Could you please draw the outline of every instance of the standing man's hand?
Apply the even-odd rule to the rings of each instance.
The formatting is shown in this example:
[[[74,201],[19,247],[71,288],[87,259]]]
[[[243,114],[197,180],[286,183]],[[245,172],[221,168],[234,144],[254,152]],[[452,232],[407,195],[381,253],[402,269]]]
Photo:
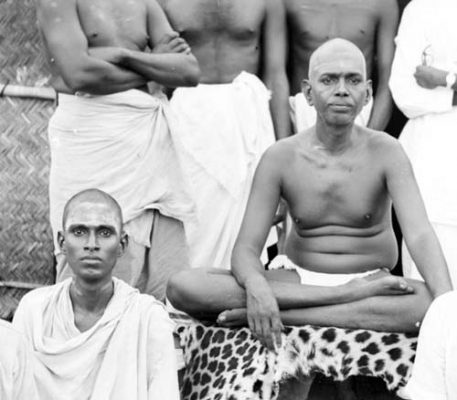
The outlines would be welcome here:
[[[121,64],[124,56],[127,50],[122,48],[116,47],[103,46],[101,47],[92,47],[88,49],[88,54],[93,57],[97,58],[115,65]]]
[[[433,89],[440,86],[446,86],[446,78],[447,72],[443,70],[430,66],[426,65],[418,65],[414,74],[417,84],[422,87],[428,89]]]
[[[172,33],[164,35],[152,50],[153,53],[180,53],[189,54],[191,53],[191,49],[187,42],[182,38],[181,38],[177,32],[172,32]]]
[[[274,351],[281,345],[281,333],[283,326],[280,317],[279,307],[271,289],[266,280],[264,278],[246,282],[246,294],[247,316],[249,328],[268,349]]]

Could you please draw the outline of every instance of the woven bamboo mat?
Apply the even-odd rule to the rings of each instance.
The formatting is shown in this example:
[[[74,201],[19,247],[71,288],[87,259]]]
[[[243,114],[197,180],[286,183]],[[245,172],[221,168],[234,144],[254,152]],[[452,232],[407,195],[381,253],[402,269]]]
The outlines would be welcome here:
[[[10,318],[26,289],[14,288],[15,284],[49,284],[53,282],[53,254],[51,232],[48,220],[49,207],[48,196],[49,150],[47,140],[46,126],[53,109],[52,102],[39,100],[5,97],[0,99],[0,318]],[[36,24],[34,0],[0,0],[0,82],[31,86],[42,86],[46,84],[49,75]],[[4,281],[11,282],[13,287],[2,287]]]

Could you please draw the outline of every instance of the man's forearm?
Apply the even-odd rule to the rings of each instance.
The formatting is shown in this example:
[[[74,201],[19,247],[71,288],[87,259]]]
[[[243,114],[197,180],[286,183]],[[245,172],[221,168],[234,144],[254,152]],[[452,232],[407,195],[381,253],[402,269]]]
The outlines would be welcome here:
[[[81,62],[81,67],[75,68],[75,72],[66,78],[62,73],[64,81],[73,91],[80,91],[92,94],[100,94],[98,95],[110,94],[135,88],[146,84],[146,80],[142,76],[135,72],[124,69],[109,62],[89,56]]]
[[[437,238],[434,232],[432,231],[415,239],[413,243],[407,245],[413,259],[427,286],[434,297],[436,297],[448,291],[452,290],[452,284],[446,262]]]
[[[154,81],[160,84],[171,87],[184,86],[194,86],[198,84],[199,76],[199,70],[198,63],[192,55],[181,53],[146,53],[138,51],[127,50],[125,51],[120,64],[141,75],[149,81]]]
[[[391,95],[389,90],[387,86],[383,88],[378,88],[376,95],[373,100],[373,107],[368,125],[369,128],[382,131],[385,130],[391,116],[393,103]]]
[[[236,280],[241,287],[246,288],[246,285],[250,282],[256,282],[256,280],[266,280],[264,268],[259,257],[251,250],[243,248],[241,249],[235,246],[231,260],[232,266],[231,270]]]
[[[286,77],[284,75],[284,79],[278,78],[273,79],[271,85],[272,97],[270,101],[270,107],[275,131],[275,135],[277,140],[290,136],[291,132],[288,104],[289,88]]]

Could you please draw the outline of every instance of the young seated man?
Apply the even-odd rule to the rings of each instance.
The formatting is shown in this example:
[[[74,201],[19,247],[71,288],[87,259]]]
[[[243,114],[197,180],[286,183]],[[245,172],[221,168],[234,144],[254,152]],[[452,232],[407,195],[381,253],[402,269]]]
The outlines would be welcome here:
[[[271,349],[279,342],[282,324],[293,325],[313,324],[317,325],[404,332],[416,332],[432,298],[452,289],[448,271],[440,246],[428,220],[410,164],[399,143],[387,134],[356,125],[353,120],[371,97],[371,82],[367,81],[364,55],[354,44],[342,39],[333,39],[320,46],[311,56],[308,80],[303,81],[303,91],[308,101],[317,111],[316,125],[292,137],[279,141],[268,149],[257,168],[247,208],[232,257],[232,271],[200,270],[180,272],[172,277],[168,286],[168,297],[175,306],[198,318],[217,318],[222,325],[248,324],[252,331]],[[294,224],[286,240],[286,267],[293,270],[265,271],[258,259],[281,196],[287,202]],[[391,222],[392,202],[395,208],[407,244],[424,278],[426,283],[391,276],[389,272],[397,261],[397,246]]]
[[[0,357],[0,399],[5,400],[33,400],[37,399],[32,369],[31,354],[29,347],[24,337],[11,326],[11,324],[0,319],[0,336],[1,340]]]
[[[35,290],[29,293],[21,300],[13,321],[16,328],[23,332],[32,345],[35,358],[35,379],[39,396],[43,399],[90,400],[103,399],[117,400],[179,399],[175,352],[172,334],[173,325],[162,305],[151,296],[141,294],[135,289],[111,276],[117,260],[124,252],[128,243],[127,235],[122,231],[122,214],[118,203],[109,195],[99,190],[91,189],[77,194],[66,203],[63,216],[63,229],[58,235],[59,244],[75,276],[53,286]]]

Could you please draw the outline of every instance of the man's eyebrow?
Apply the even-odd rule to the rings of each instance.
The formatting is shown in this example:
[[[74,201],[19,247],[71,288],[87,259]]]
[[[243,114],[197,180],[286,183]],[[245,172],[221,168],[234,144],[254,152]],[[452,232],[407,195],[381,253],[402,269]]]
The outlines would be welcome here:
[[[104,229],[113,231],[115,232],[117,230],[115,226],[114,225],[110,225],[107,224],[103,225],[99,225],[97,228],[97,230],[104,230]]]
[[[86,228],[88,227],[84,224],[78,223],[73,223],[75,224],[71,224],[67,226],[67,229],[70,230],[78,228]]]
[[[95,227],[95,229],[100,230],[106,229],[108,230],[115,231],[117,230],[115,226],[113,225],[108,224],[94,225],[88,225],[80,223],[76,223],[68,226],[67,229],[71,230],[72,229],[80,228],[89,229],[92,227]]]

